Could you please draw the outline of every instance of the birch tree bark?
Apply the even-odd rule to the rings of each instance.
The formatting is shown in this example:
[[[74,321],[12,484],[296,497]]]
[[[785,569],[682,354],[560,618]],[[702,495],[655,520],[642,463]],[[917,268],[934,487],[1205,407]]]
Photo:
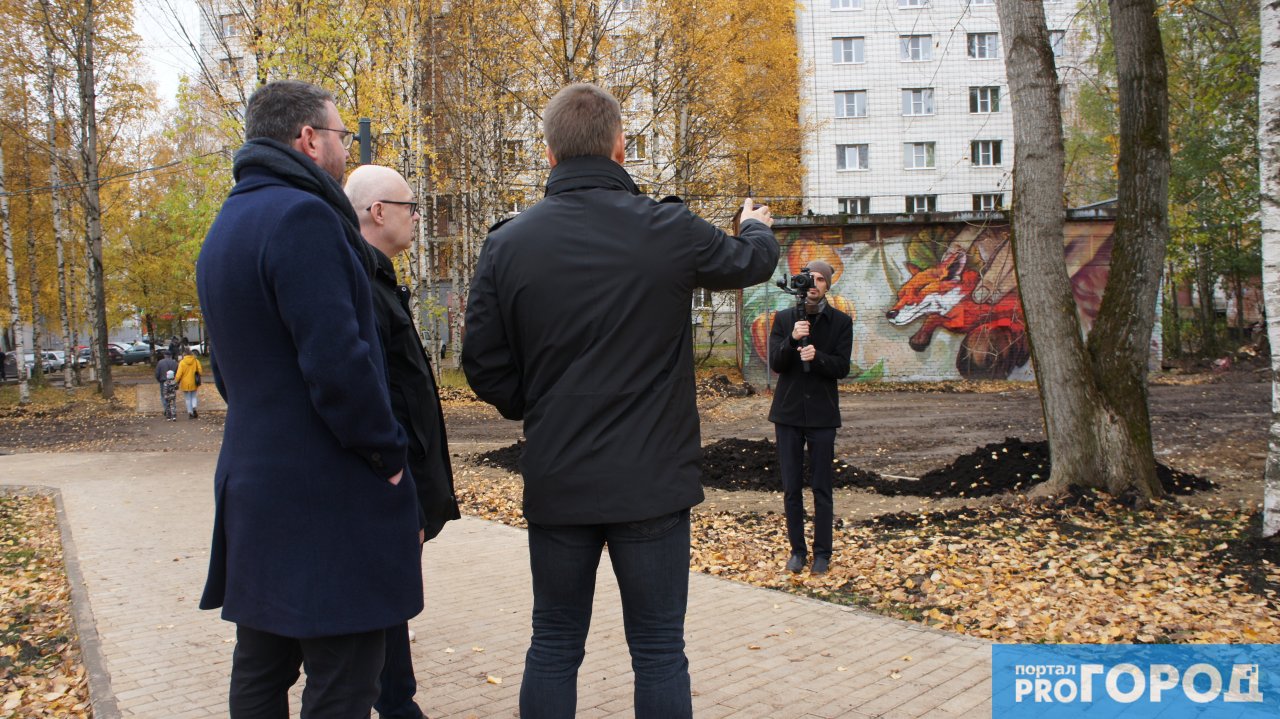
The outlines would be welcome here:
[[[1263,537],[1271,537],[1280,533],[1280,0],[1264,0],[1260,5],[1261,51],[1258,136],[1260,168],[1263,286],[1268,338],[1271,349],[1272,389],[1272,412],[1264,486]]]
[[[95,0],[83,0],[81,25],[76,30],[76,65],[80,99],[80,158],[83,170],[84,185],[82,195],[89,265],[90,293],[94,332],[95,354],[100,358],[98,380],[100,394],[109,400],[114,397],[112,369],[106,347],[108,327],[106,318],[100,188],[98,169],[95,62],[94,51],[97,9]]]
[[[72,393],[78,381],[78,359],[75,344],[72,338],[72,320],[69,314],[68,275],[64,246],[65,236],[65,223],[61,185],[60,161],[57,140],[57,106],[55,102],[55,83],[56,75],[52,42],[46,37],[45,46],[45,83],[44,90],[46,117],[46,139],[49,167],[49,182],[51,189],[51,211],[57,263],[58,299],[63,345],[66,362],[64,366],[64,388],[67,393]]]
[[[1120,89],[1120,211],[1115,231],[1112,269],[1099,316],[1086,343],[1082,335],[1063,254],[1063,193],[1064,159],[1058,86],[1042,3],[1019,0],[998,0],[998,14],[1007,49],[1006,66],[1013,108],[1015,151],[1013,195],[1013,233],[1017,275],[1028,328],[1052,461],[1051,476],[1036,492],[1050,495],[1073,485],[1099,488],[1144,500],[1164,493],[1156,477],[1147,403],[1146,371],[1161,268],[1167,236],[1168,134],[1164,60],[1153,0],[1111,0]]]
[[[18,290],[14,254],[14,248],[9,208],[9,198],[6,191],[3,143],[0,141],[0,227],[2,234],[9,302],[10,322],[15,341],[15,368],[19,383],[19,404],[25,405],[30,403],[30,389],[25,368],[25,359],[26,349],[21,310],[18,299]]]

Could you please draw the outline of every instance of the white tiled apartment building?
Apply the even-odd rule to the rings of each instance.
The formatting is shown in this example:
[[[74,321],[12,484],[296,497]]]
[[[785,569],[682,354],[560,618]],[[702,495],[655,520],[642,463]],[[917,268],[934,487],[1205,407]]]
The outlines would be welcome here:
[[[1005,208],[1010,198],[1013,155],[1012,119],[1004,63],[1004,51],[994,0],[811,0],[797,6],[797,36],[802,67],[800,95],[802,123],[809,127],[803,149],[805,209],[818,214],[980,211]],[[1046,17],[1068,104],[1074,79],[1061,68],[1075,64],[1085,42],[1076,24],[1077,0],[1045,0]]]

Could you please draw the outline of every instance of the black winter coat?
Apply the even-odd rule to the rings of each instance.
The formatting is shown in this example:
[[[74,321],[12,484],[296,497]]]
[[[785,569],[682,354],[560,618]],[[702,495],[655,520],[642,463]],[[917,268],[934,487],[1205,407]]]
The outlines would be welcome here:
[[[392,411],[408,436],[408,462],[417,490],[422,526],[426,541],[437,536],[447,521],[461,518],[456,500],[444,419],[431,365],[411,318],[408,288],[398,284],[393,262],[378,250],[371,284],[375,312],[386,351]]]
[[[526,443],[522,460],[525,516],[532,522],[546,524],[588,524],[638,521],[687,508],[701,502],[699,426],[695,400],[690,314],[692,291],[698,287],[720,290],[745,287],[769,279],[780,252],[771,230],[759,221],[744,222],[739,237],[732,237],[691,213],[681,202],[658,202],[640,194],[624,168],[604,157],[580,157],[561,162],[551,171],[544,200],[491,231],[482,251],[468,301],[462,363],[472,389],[509,419],[523,419]]]
[[[770,422],[795,426],[824,428],[841,426],[837,386],[837,381],[849,375],[852,346],[852,322],[850,316],[828,305],[810,323],[810,341],[817,351],[808,373],[804,372],[798,349],[800,344],[791,337],[794,325],[800,318],[800,310],[794,307],[775,313],[769,344],[769,366],[780,375],[774,394],[769,417]]]

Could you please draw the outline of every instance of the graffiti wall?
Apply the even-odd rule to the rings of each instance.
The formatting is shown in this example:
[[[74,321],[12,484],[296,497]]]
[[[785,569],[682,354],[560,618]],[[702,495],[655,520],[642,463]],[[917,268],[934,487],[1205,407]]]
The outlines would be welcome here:
[[[775,280],[797,273],[813,258],[831,263],[834,273],[827,301],[853,318],[854,340],[850,381],[974,379],[1031,379],[1030,353],[1014,268],[1008,225],[954,222],[931,224],[876,224],[829,226],[774,226],[783,250]],[[1111,239],[1114,223],[1110,220],[1077,220],[1066,223],[1065,253],[1078,310],[1086,333],[1095,319],[1110,268]],[[792,297],[771,283],[747,289],[742,293],[740,358],[745,379],[759,386],[773,386],[773,375],[767,371],[766,354],[773,313],[794,303]]]

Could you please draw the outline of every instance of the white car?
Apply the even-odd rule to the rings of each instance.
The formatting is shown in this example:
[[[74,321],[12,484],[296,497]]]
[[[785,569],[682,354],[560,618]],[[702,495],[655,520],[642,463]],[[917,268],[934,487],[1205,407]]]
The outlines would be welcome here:
[[[56,360],[52,352],[46,351],[42,351],[42,373],[49,373],[57,370]],[[24,356],[24,363],[28,374],[33,373],[35,364],[35,355],[27,352]]]

